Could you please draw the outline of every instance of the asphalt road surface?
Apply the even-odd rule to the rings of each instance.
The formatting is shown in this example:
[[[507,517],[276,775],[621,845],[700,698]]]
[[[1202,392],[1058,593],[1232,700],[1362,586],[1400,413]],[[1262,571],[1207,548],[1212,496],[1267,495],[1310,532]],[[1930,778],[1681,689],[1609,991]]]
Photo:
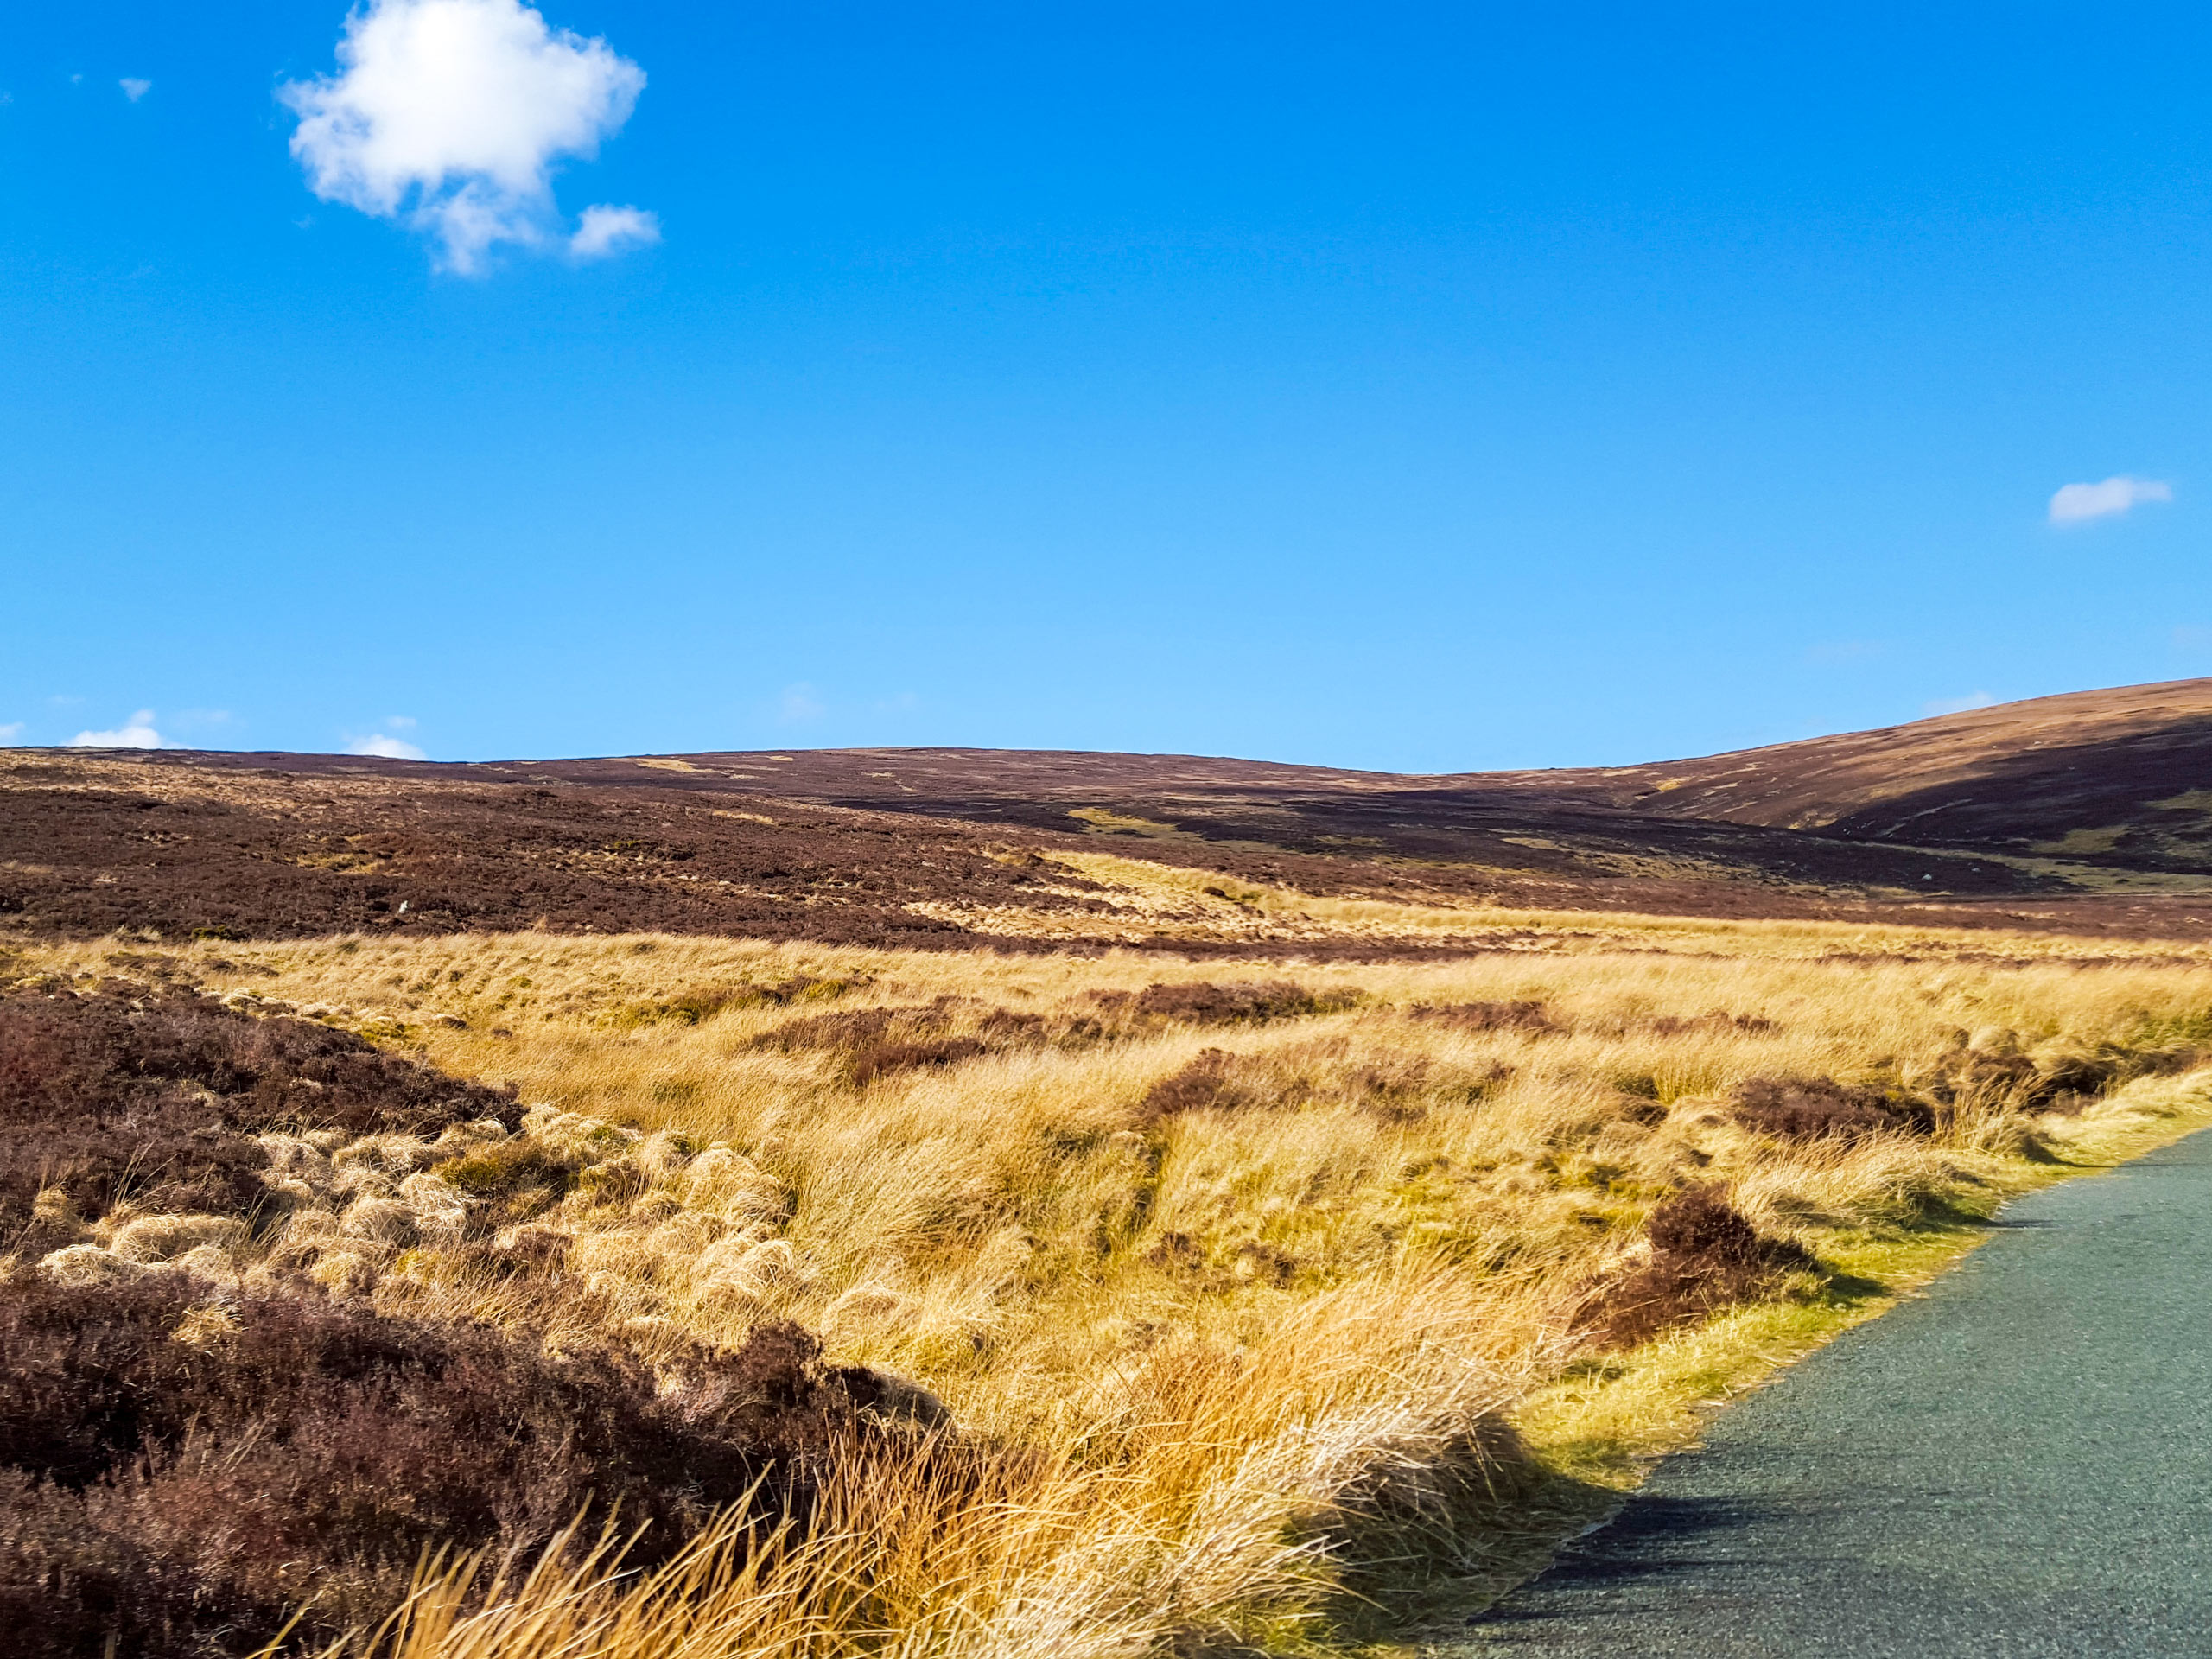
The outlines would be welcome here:
[[[2009,1206],[1994,1236],[1923,1296],[1845,1334],[1767,1388],[1715,1417],[1703,1448],[1669,1459],[1617,1518],[1473,1624],[1460,1655],[1802,1659],[1852,1656],[2212,1656],[2212,1130],[2109,1174],[2068,1182]]]

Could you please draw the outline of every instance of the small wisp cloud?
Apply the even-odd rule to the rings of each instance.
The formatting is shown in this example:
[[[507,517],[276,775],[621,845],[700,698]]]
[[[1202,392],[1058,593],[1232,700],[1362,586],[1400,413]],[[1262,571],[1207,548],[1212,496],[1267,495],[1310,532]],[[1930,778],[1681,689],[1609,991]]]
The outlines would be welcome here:
[[[132,714],[125,723],[114,730],[83,730],[69,740],[68,746],[110,748],[158,748],[173,747],[154,726],[155,713],[149,709],[141,709]]]
[[[2173,499],[2171,486],[2164,481],[2118,475],[2096,483],[2070,483],[2060,487],[2050,499],[2048,510],[2049,522],[2055,525],[2070,525],[2126,512],[2142,502],[2169,502]]]
[[[377,734],[349,740],[344,752],[350,756],[376,757],[422,761],[427,758],[425,751],[419,747],[389,734]]]
[[[1995,706],[1999,700],[1987,690],[1977,690],[1962,696],[1932,700],[1923,705],[1923,715],[1931,717],[1967,712]]]
[[[608,257],[633,247],[658,244],[661,235],[656,215],[635,207],[600,205],[584,209],[577,230],[569,241],[571,254],[582,260]]]
[[[399,736],[397,733],[413,730],[418,722],[412,716],[393,715],[382,721],[385,730],[347,738],[344,753],[350,755],[414,760],[423,760],[428,758],[425,751],[419,746]]]
[[[777,700],[776,715],[779,721],[785,724],[802,724],[817,720],[828,711],[810,683],[797,683],[785,687]]]
[[[347,18],[335,74],[284,85],[278,97],[301,118],[290,144],[316,195],[380,218],[400,220],[435,238],[442,266],[464,276],[482,272],[494,247],[563,248],[577,258],[599,258],[659,240],[656,217],[635,207],[591,206],[569,232],[554,200],[552,173],[561,160],[588,157],[626,123],[646,80],[643,70],[601,41],[550,27],[539,11],[516,0],[373,0]]]

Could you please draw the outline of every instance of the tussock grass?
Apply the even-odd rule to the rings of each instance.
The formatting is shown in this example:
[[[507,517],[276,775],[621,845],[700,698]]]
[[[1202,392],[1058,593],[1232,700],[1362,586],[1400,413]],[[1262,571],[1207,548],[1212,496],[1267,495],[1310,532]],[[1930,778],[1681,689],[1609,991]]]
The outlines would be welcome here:
[[[2212,1044],[2212,973],[2185,953],[1823,925],[1529,917],[1516,948],[1446,961],[1192,965],[1147,956],[963,956],[656,937],[352,938],[188,950],[182,972],[264,1013],[284,1007],[364,1032],[532,1107],[436,1156],[359,1139],[296,1160],[295,1261],[394,1313],[531,1326],[553,1343],[618,1340],[649,1359],[740,1343],[776,1319],[819,1331],[835,1364],[870,1368],[944,1452],[915,1459],[885,1442],[837,1465],[804,1533],[710,1529],[651,1573],[621,1575],[617,1541],[525,1564],[446,1558],[425,1567],[403,1620],[354,1647],[387,1659],[551,1659],[551,1655],[1140,1654],[1233,1644],[1289,1651],[1375,1634],[1368,1604],[1497,1592],[1649,1456],[1694,1432],[1696,1409],[1866,1311],[1971,1237],[1971,1218],[2050,1173],[2173,1135],[2210,1116],[2195,1046]],[[1655,1210],[1694,1191],[1717,1207],[1694,1227],[1749,1263],[1732,1306],[1646,1236]],[[1637,1319],[1656,1338],[1622,1352],[1591,1310],[1610,1285],[1682,1286]],[[104,970],[94,946],[41,949],[31,965],[63,980]]]

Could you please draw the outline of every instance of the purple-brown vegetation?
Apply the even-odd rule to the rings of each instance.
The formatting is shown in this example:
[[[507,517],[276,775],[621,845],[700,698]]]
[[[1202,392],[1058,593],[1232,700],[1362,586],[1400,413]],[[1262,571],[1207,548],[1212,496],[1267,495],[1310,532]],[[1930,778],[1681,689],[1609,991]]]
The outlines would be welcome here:
[[[1936,1112],[1926,1103],[1872,1085],[1847,1085],[1827,1077],[1798,1078],[1753,1077],[1737,1085],[1730,1097],[1730,1110],[1737,1122],[1756,1132],[1789,1140],[1843,1138],[1873,1133],[1929,1134],[1936,1128]]]
[[[915,1007],[883,1007],[829,1012],[791,1020],[758,1039],[755,1046],[791,1052],[823,1052],[836,1054],[838,1076],[856,1087],[898,1072],[949,1066],[987,1052],[987,1044],[975,1036],[951,1034],[951,1025],[963,1010],[953,999]]]
[[[1151,1084],[1138,1105],[1138,1122],[1147,1128],[1179,1114],[1211,1109],[1230,1109],[1245,1103],[1252,1097],[1249,1090],[1236,1079],[1231,1071],[1231,1057],[1218,1048],[1206,1048],[1185,1066]]]
[[[42,1188],[66,1192],[75,1211],[89,1218],[126,1201],[146,1213],[200,1212],[245,1216],[265,1196],[258,1174],[267,1158],[251,1135],[275,1128],[412,1132],[513,1110],[510,1096],[382,1052],[360,1037],[302,1020],[253,1020],[187,991],[113,982],[93,995],[0,993],[0,1250],[36,1248],[33,1200]]]
[[[1202,1026],[1266,1023],[1272,1020],[1343,1011],[1357,1005],[1359,992],[1340,988],[1318,992],[1288,981],[1221,985],[1210,982],[1156,983],[1140,992],[1113,991],[1093,993],[1090,999],[1105,1018],[1135,1026],[1185,1023]]]
[[[718,1510],[751,1495],[765,1516],[804,1517],[812,1470],[845,1442],[889,1432],[867,1412],[884,1389],[871,1372],[825,1367],[812,1336],[788,1323],[764,1323],[734,1351],[678,1344],[654,1367],[607,1344],[565,1340],[556,1352],[526,1331],[391,1315],[288,1270],[281,1250],[251,1280],[171,1264],[115,1264],[96,1282],[74,1282],[29,1264],[102,1223],[171,1211],[267,1226],[283,1210],[262,1179],[268,1155],[248,1131],[276,1128],[425,1134],[512,1107],[509,1097],[380,1052],[357,1038],[297,1019],[250,1019],[189,995],[111,984],[93,994],[12,992],[0,996],[0,1249],[21,1264],[0,1281],[0,1618],[24,1659],[111,1652],[119,1659],[215,1659],[257,1649],[302,1605],[308,1637],[375,1623],[396,1604],[422,1551],[441,1546],[532,1553],[578,1517],[647,1529],[632,1560],[660,1560]],[[556,1189],[570,1173],[510,1141],[442,1164],[457,1186],[482,1197]]]
[[[1554,1029],[1554,1022],[1543,1003],[1530,999],[1505,1001],[1482,1001],[1437,1006],[1421,1004],[1409,1010],[1413,1018],[1471,1032],[1510,1031],[1534,1033]]]
[[[1790,1273],[1813,1270],[1816,1264],[1809,1254],[1794,1243],[1764,1236],[1715,1189],[1693,1186],[1667,1199],[1654,1209],[1647,1222],[1649,1256],[1625,1273],[1600,1286],[1586,1304],[1579,1322],[1594,1340],[1609,1348],[1628,1348],[1675,1326],[1770,1293]]]

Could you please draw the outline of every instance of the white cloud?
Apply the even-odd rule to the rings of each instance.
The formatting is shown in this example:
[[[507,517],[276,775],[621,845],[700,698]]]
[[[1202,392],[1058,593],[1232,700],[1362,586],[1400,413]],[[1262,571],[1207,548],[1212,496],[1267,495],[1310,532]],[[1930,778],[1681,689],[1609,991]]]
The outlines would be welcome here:
[[[550,173],[560,158],[593,156],[600,141],[620,130],[646,80],[643,71],[601,41],[550,28],[540,12],[515,0],[373,0],[350,16],[337,49],[338,74],[283,86],[278,96],[302,118],[290,144],[318,195],[378,217],[400,219],[440,238],[444,264],[458,273],[479,272],[494,245],[544,245],[557,222]],[[590,234],[595,213],[651,217],[631,208],[588,210],[577,239]]]
[[[1994,706],[1999,700],[1986,690],[1976,690],[1962,697],[1934,700],[1923,704],[1923,713],[1926,717],[1961,713]]]
[[[415,717],[402,715],[391,715],[384,722],[385,726],[391,730],[410,730],[416,728],[419,723]]]
[[[0,746],[11,745],[26,730],[26,723],[20,721],[0,724]]]
[[[350,755],[418,760],[427,760],[425,750],[396,737],[381,733],[348,740],[344,752]]]
[[[818,698],[812,685],[805,683],[798,683],[785,687],[778,699],[777,715],[779,721],[786,724],[808,722],[820,718],[826,711],[825,706]]]
[[[659,223],[656,214],[630,206],[595,205],[586,208],[581,215],[579,227],[568,244],[572,256],[581,259],[594,259],[614,256],[630,248],[656,245],[662,239]]]
[[[2069,483],[2056,491],[2049,501],[2049,521],[2055,524],[2075,524],[2109,515],[2123,513],[2143,501],[2169,502],[2173,499],[2171,486],[2165,482],[2118,475],[2097,483]]]
[[[153,726],[154,714],[151,709],[141,709],[134,713],[124,725],[117,729],[103,731],[91,730],[82,731],[69,741],[69,746],[113,748],[159,748],[171,746]]]
[[[119,80],[118,84],[127,99],[133,103],[139,101],[150,91],[153,84],[149,79],[126,77]]]

